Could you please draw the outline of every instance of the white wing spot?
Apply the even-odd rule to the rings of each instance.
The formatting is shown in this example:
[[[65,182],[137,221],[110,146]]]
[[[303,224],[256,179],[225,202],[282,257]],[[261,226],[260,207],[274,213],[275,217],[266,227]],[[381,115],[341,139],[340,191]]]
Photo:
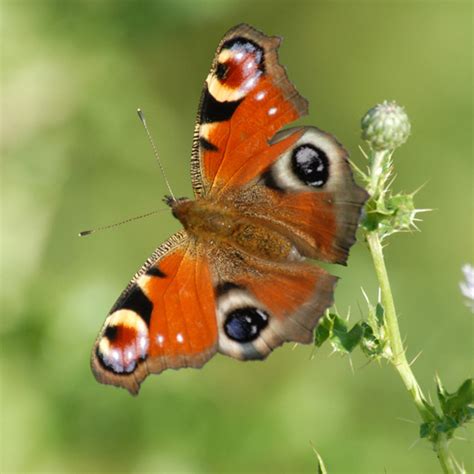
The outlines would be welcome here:
[[[268,114],[268,115],[272,116],[270,115],[275,115],[277,111],[277,108],[275,107],[273,107],[269,109]]]
[[[260,101],[265,97],[266,93],[263,91],[259,92],[256,96],[256,100]]]
[[[254,87],[255,86],[257,77],[255,76],[252,77],[244,83],[244,87],[243,85],[244,90],[248,90]]]
[[[158,334],[156,340],[157,338],[157,342],[160,346],[163,345],[164,341],[164,336],[162,334]]]
[[[183,343],[184,339],[181,333],[178,333],[176,337],[177,342],[182,343]]]
[[[141,351],[146,351],[148,344],[148,339],[145,337],[143,336],[139,338],[139,347]]]

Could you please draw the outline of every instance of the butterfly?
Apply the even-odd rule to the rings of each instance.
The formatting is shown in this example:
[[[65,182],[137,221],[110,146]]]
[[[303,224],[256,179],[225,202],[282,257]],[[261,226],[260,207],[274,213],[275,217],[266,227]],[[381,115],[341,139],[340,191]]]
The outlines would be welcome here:
[[[171,212],[185,227],[159,246],[136,274],[112,308],[94,345],[91,360],[93,373],[99,382],[123,387],[135,395],[148,374],[186,367],[200,368],[218,352],[240,360],[263,359],[275,348],[288,341],[307,344],[313,340],[313,330],[324,311],[332,304],[336,277],[305,259],[345,264],[354,240],[362,207],[368,194],[355,184],[348,162],[348,153],[333,136],[314,127],[281,128],[308,113],[308,105],[289,80],[276,55],[281,38],[267,36],[249,25],[241,24],[228,31],[220,42],[202,92],[192,146],[191,177],[195,200],[166,198]]]

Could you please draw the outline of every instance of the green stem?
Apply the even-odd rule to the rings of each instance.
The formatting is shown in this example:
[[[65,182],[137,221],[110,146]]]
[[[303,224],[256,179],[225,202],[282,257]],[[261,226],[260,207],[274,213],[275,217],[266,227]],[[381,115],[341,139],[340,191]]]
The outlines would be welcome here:
[[[453,456],[449,449],[447,437],[444,433],[441,433],[438,438],[434,443],[434,449],[436,453],[441,466],[445,474],[458,473],[463,472],[458,468]]]
[[[389,153],[388,151],[378,151],[380,152],[373,153],[370,157],[370,161],[369,163],[371,171],[370,174],[370,182],[367,188],[367,190],[371,196],[378,197],[377,195],[380,189],[380,180],[383,173],[383,169],[384,161],[386,157]]]
[[[384,325],[391,351],[390,360],[400,376],[406,388],[413,400],[423,422],[428,423],[436,422],[438,416],[434,407],[426,400],[407,359],[401,336],[392,292],[384,258],[381,238],[377,230],[366,232],[366,237],[373,261],[381,292],[381,298],[384,309]],[[372,197],[377,200],[383,198],[384,164],[389,151],[380,151],[370,154],[370,181],[368,185],[368,190]],[[444,474],[457,474],[459,470],[449,449],[447,436],[443,433],[439,433],[431,440]],[[385,169],[385,173],[390,171]]]
[[[381,297],[384,310],[385,321],[384,323],[386,332],[390,343],[391,353],[390,360],[401,377],[408,391],[412,398],[421,417],[424,422],[431,422],[436,420],[437,416],[434,408],[427,402],[411,368],[408,362],[400,333],[392,292],[384,259],[382,245],[377,231],[367,232],[366,237],[374,264],[381,291]],[[446,436],[441,432],[433,442],[433,447],[436,453],[444,473],[447,474],[455,474],[459,471],[456,466],[453,456],[449,450]]]
[[[391,352],[391,361],[400,375],[407,389],[411,395],[424,422],[433,421],[433,415],[427,407],[427,403],[407,360],[400,333],[393,297],[383,255],[383,251],[379,236],[376,231],[367,233],[367,240],[374,264],[375,269],[381,290],[381,296],[384,309],[385,323],[385,327],[390,344]]]

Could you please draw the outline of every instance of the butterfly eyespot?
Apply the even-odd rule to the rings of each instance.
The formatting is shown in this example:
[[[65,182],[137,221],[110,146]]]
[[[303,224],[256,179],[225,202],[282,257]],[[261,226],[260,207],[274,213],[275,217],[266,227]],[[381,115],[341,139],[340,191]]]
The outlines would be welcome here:
[[[303,144],[294,149],[292,154],[291,161],[292,169],[295,174],[301,181],[310,186],[317,188],[323,187],[329,177],[329,161],[325,152],[321,149],[310,144]]]
[[[237,37],[232,39],[225,42],[221,47],[221,51],[230,50],[232,53],[232,57],[239,61],[243,60],[247,57],[252,56],[263,71],[263,57],[264,53],[262,48],[256,43],[244,37]]]
[[[229,338],[235,341],[242,343],[250,342],[258,338],[261,331],[268,325],[269,315],[264,311],[254,307],[243,307],[235,310],[229,313],[224,324],[224,331]]]
[[[130,310],[123,309],[111,314],[108,320],[108,323],[104,331],[97,347],[97,355],[104,366],[116,373],[131,373],[135,369],[138,362],[146,357],[149,344],[148,333],[148,329],[146,324],[139,315]]]

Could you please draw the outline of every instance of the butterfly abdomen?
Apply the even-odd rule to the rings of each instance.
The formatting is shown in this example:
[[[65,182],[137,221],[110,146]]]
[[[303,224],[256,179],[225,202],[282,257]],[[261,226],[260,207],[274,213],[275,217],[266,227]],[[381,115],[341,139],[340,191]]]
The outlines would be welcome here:
[[[195,200],[177,201],[173,206],[173,213],[182,223],[188,234],[199,240],[206,242],[212,241],[217,244],[229,244],[251,255],[275,261],[287,261],[294,252],[293,244],[285,237],[275,231],[252,221],[249,217],[244,216],[222,204],[214,203],[204,199]]]

